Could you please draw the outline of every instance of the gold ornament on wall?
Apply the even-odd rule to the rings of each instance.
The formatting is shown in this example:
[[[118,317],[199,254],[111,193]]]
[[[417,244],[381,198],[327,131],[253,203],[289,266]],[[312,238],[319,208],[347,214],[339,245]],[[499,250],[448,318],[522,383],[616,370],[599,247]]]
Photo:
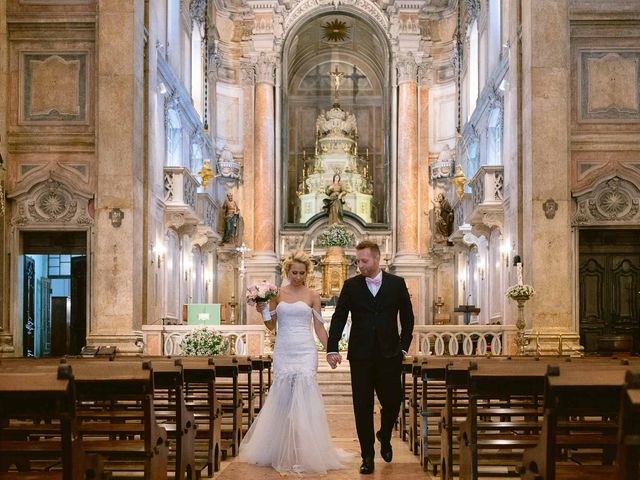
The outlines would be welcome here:
[[[465,176],[460,165],[457,164],[454,176],[452,177],[451,182],[455,187],[458,198],[462,198],[464,195],[464,187],[469,181]]]
[[[210,160],[204,160],[203,164],[198,174],[202,180],[202,185],[205,189],[208,188],[209,181],[214,177],[213,171],[210,166]]]
[[[323,39],[332,42],[341,42],[349,39],[349,35],[348,30],[349,28],[345,22],[338,19],[334,19],[322,25],[323,33]]]

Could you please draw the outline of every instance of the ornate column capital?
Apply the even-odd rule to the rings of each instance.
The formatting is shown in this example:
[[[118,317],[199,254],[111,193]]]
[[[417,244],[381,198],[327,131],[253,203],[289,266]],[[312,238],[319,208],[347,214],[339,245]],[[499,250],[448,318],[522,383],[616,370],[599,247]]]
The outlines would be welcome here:
[[[246,62],[241,62],[240,66],[240,70],[241,84],[245,86],[254,86],[256,79],[256,71],[255,67],[252,63]]]
[[[273,85],[275,84],[275,59],[262,52],[259,56],[255,64],[255,83],[267,83]]]
[[[433,73],[431,58],[427,59],[424,59],[418,67],[417,73],[418,81],[419,85],[429,87],[433,84]]]
[[[409,53],[398,58],[396,65],[398,77],[398,84],[409,82],[417,82],[417,76],[418,66],[412,54]]]

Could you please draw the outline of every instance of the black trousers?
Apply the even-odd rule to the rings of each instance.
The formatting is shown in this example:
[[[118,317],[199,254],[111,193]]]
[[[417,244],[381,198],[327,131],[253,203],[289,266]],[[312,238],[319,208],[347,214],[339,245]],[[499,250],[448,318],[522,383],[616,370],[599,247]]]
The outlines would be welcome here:
[[[374,405],[374,390],[381,405],[381,435],[383,440],[390,440],[394,425],[397,419],[402,399],[401,375],[403,358],[402,354],[392,358],[383,358],[377,351],[375,356],[369,360],[350,360],[350,369],[354,410],[357,432],[363,458],[374,456],[374,423],[373,419]]]

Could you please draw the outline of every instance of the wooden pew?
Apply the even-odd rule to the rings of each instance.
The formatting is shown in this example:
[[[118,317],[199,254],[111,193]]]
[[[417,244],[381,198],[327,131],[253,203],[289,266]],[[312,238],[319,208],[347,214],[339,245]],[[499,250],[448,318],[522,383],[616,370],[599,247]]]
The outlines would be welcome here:
[[[520,463],[522,449],[535,445],[538,439],[542,414],[542,402],[547,364],[539,361],[508,361],[493,360],[473,363],[469,368],[469,385],[468,389],[469,405],[467,418],[460,426],[460,479],[476,480],[479,476],[479,458],[483,457],[483,463],[492,466],[512,466],[512,473]]]
[[[241,368],[249,378],[251,365],[247,357],[225,356],[213,356],[212,360],[215,366],[216,378],[216,395],[221,404],[222,420],[221,436],[222,440],[223,458],[229,453],[235,457],[238,453],[243,433],[243,413],[248,413],[251,409],[244,409],[243,397],[240,388],[240,376]]]
[[[153,384],[152,369],[149,362],[120,362],[71,360],[76,382],[78,430],[85,451],[102,456],[105,460],[105,468],[110,471],[143,470],[145,480],[167,479],[168,445],[166,430],[157,424],[153,402]]]
[[[29,362],[28,370],[8,367],[0,369],[0,479],[42,479],[57,478],[68,480],[91,478],[99,479],[103,476],[99,459],[85,455],[81,444],[76,438],[77,432],[75,402],[75,387],[71,367],[50,365],[45,369],[32,369],[34,362]],[[44,461],[46,467],[59,462],[61,469],[33,471],[32,467]],[[19,471],[9,471],[10,466],[14,464]]]
[[[195,456],[196,424],[193,412],[188,411],[184,396],[184,384],[182,363],[178,360],[154,358],[152,362],[153,366],[154,394],[154,406],[156,417],[161,425],[167,432],[168,438],[175,442],[175,478],[181,480],[195,478],[198,470]]]
[[[418,361],[416,357],[411,357],[407,356],[403,360],[401,378],[401,384],[403,393],[399,415],[398,424],[399,436],[404,442],[411,434],[411,400],[413,396],[412,388],[413,386],[413,370],[414,364]],[[409,444],[410,451],[413,451],[412,443],[410,439]],[[410,377],[410,381],[406,380]]]
[[[216,394],[216,371],[214,359],[205,357],[194,357],[182,357],[176,360],[182,365],[185,391],[185,398],[187,406],[194,415],[197,427],[196,434],[196,459],[198,459],[199,453],[203,449],[206,463],[207,471],[209,477],[213,476],[213,471],[219,471],[222,454],[221,429],[222,415],[222,408]],[[204,449],[199,447],[203,441]]]
[[[563,479],[579,479],[584,480],[610,478],[617,478],[617,468],[612,464],[616,455],[618,418],[627,365],[597,364],[584,363],[583,365],[562,364],[558,366],[550,366],[546,379],[544,404],[545,408],[544,419],[540,441],[533,447],[524,452],[522,464],[522,478],[546,480]],[[588,454],[577,458],[585,450]]]
[[[637,480],[640,476],[640,372],[627,371],[625,381],[625,386],[622,396],[620,414],[620,425],[618,443],[618,454],[616,462],[620,470],[619,477],[622,480]]]
[[[447,366],[453,361],[450,357],[431,357],[421,363],[420,368],[421,385],[420,412],[420,427],[419,446],[421,463],[424,471],[428,470],[430,464],[434,474],[437,474],[440,457],[440,435],[438,434],[440,413],[445,404],[445,374]]]

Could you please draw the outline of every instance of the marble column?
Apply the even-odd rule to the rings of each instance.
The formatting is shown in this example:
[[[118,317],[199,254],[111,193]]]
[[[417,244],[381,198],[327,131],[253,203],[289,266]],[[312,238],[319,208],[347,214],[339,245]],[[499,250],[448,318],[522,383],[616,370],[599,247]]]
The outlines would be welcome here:
[[[274,58],[262,53],[255,64],[255,92],[253,170],[254,183],[253,188],[254,201],[252,206],[253,224],[253,249],[246,261],[246,272],[244,276],[244,286],[240,286],[238,299],[244,297],[243,288],[263,280],[276,282],[279,260],[275,253],[275,190],[276,186],[275,169],[275,100],[274,92],[275,74],[275,62]],[[243,302],[244,313],[239,315],[247,324],[260,324],[262,321],[257,313]]]
[[[144,91],[144,6],[142,1],[128,2],[126,8],[119,2],[99,0],[100,21],[96,24],[98,29],[96,83],[98,87],[97,102],[97,159],[95,215],[96,219],[91,261],[92,281],[91,288],[92,314],[88,329],[88,344],[115,345],[121,353],[141,352],[135,341],[140,338],[133,332],[141,329],[143,310],[143,258],[141,253],[145,247],[143,226],[144,166]],[[123,215],[119,224],[116,217],[117,208]]]
[[[419,191],[419,205],[430,205],[431,201],[429,169],[429,94],[432,74],[430,62],[423,61],[418,70],[418,161],[419,183],[418,187]],[[418,252],[422,255],[427,255],[429,252],[429,247],[431,240],[431,233],[429,222],[428,208],[419,208],[417,213],[418,223]]]
[[[397,174],[398,182],[402,183],[402,188],[398,188],[397,199],[397,255],[415,255],[418,251],[418,199],[418,107],[417,84],[417,65],[412,55],[407,55],[400,58],[397,63],[398,73],[398,137]]]
[[[411,294],[416,324],[425,324],[427,316],[426,306],[430,301],[430,281],[425,274],[428,263],[419,254],[419,216],[420,207],[418,181],[419,170],[418,151],[418,104],[417,65],[413,57],[409,54],[401,57],[397,60],[398,78],[398,97],[397,102],[398,120],[396,176],[397,180],[396,223],[396,247],[392,267],[393,272],[404,277]]]
[[[523,247],[522,256],[525,283],[533,285],[538,293],[525,306],[527,328],[534,332],[557,333],[568,343],[578,346],[577,326],[574,322],[572,297],[575,274],[572,264],[574,258],[570,216],[569,172],[570,110],[567,98],[572,98],[570,86],[570,41],[568,11],[568,0],[538,0],[534,2],[524,2],[522,8],[522,76],[522,114],[523,136],[522,182]],[[559,205],[554,219],[546,218],[542,204],[548,199],[552,199]],[[549,274],[549,266],[553,266],[553,275]],[[553,341],[553,349],[557,349],[557,341]]]
[[[0,199],[0,243],[0,252],[2,256],[0,260],[0,353],[12,351],[12,338],[9,328],[9,299],[8,264],[5,245],[6,233],[6,226],[8,222],[8,214],[6,202],[6,186],[5,163],[7,159],[7,122],[8,114],[7,110],[9,102],[3,101],[0,107],[0,154],[2,158],[0,162]],[[8,37],[6,15],[6,8],[0,8],[0,91],[8,92],[9,73],[8,56]]]
[[[275,242],[274,238],[275,230],[275,173],[274,140],[275,127],[274,120],[275,105],[274,98],[275,65],[274,60],[261,53],[256,64],[255,106],[254,189],[254,253],[269,253],[274,252]]]

